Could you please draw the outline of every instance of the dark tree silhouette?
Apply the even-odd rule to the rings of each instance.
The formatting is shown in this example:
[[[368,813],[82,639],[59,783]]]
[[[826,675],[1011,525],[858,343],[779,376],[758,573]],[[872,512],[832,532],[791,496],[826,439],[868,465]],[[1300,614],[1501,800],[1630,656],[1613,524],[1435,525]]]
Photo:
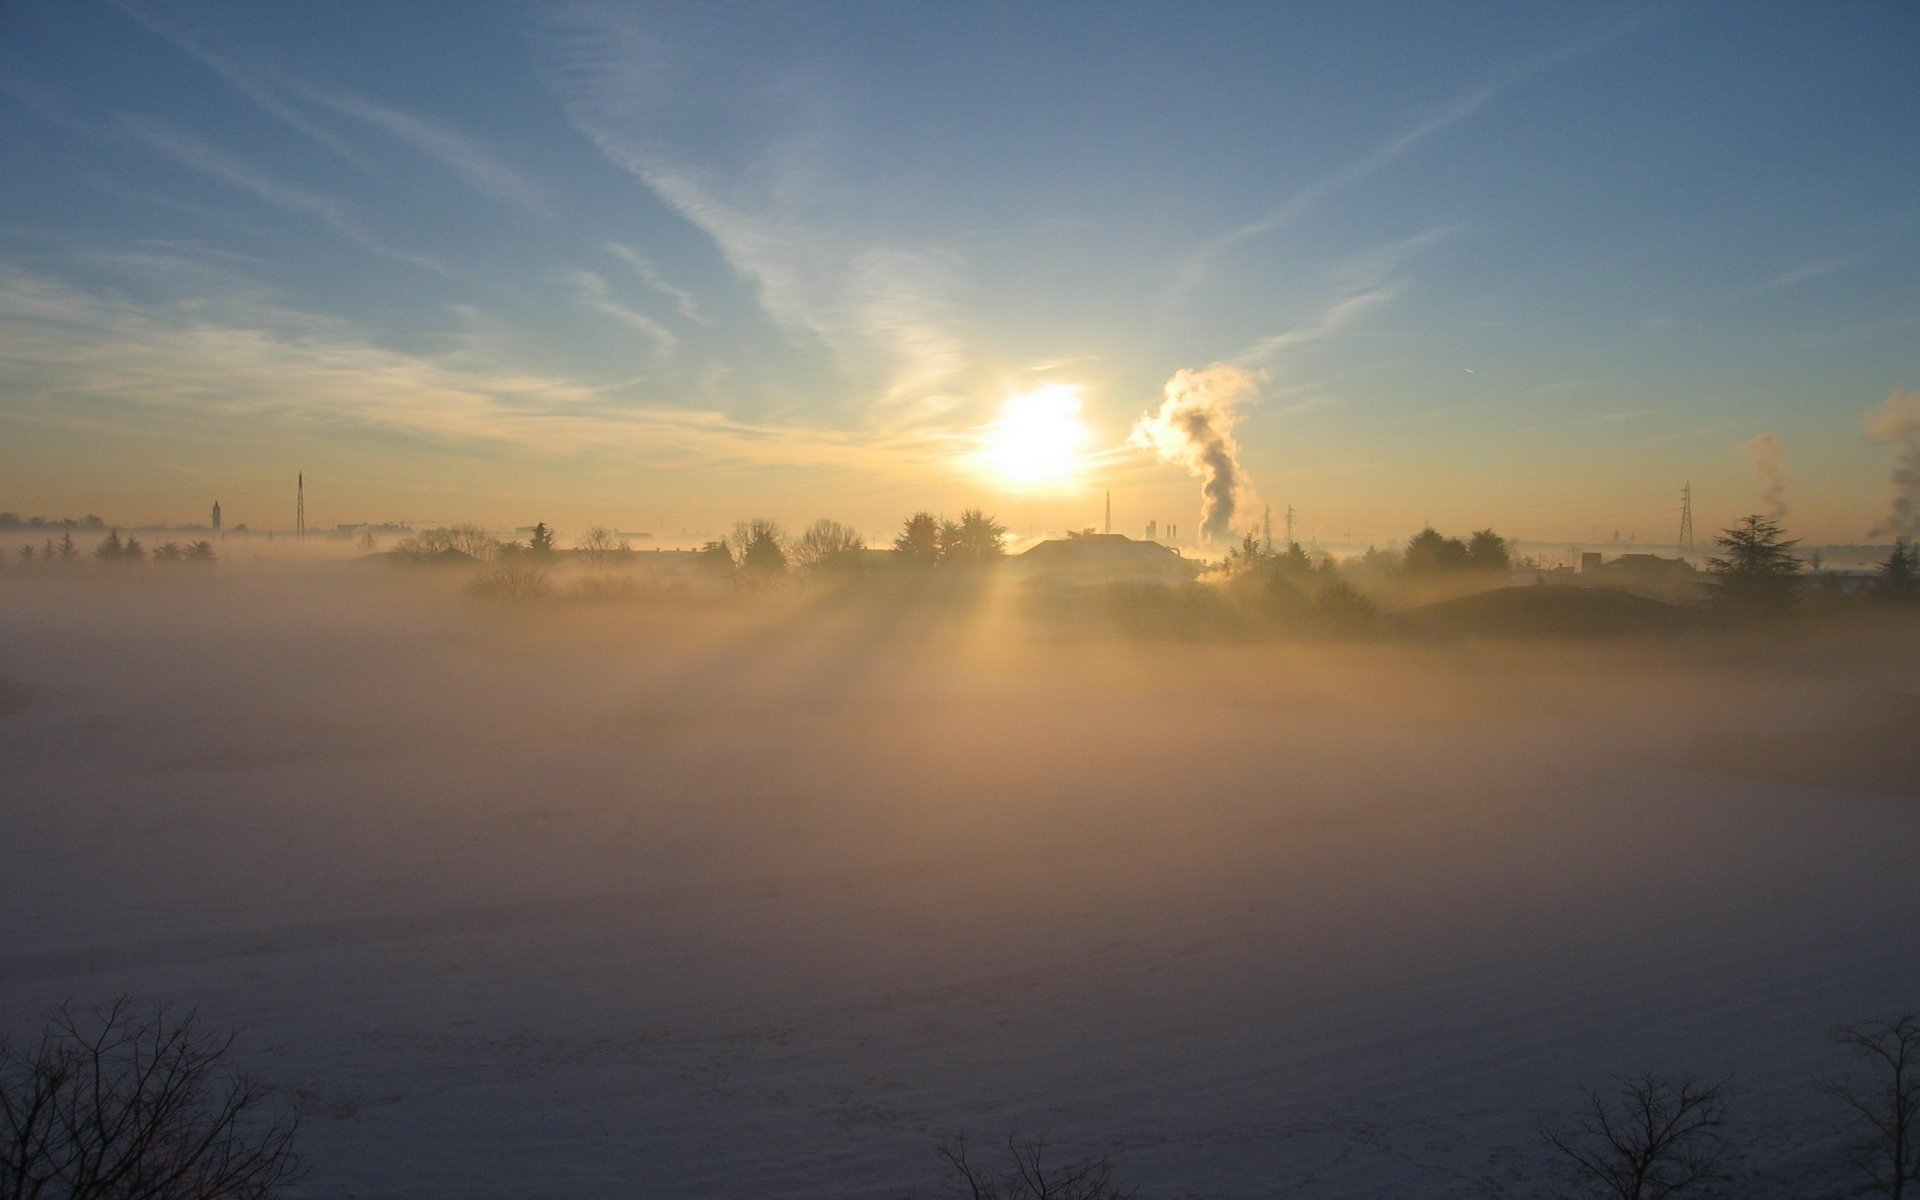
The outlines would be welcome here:
[[[217,559],[214,547],[210,541],[202,539],[192,542],[184,551],[184,559],[190,563],[212,563]]]
[[[1567,1160],[1583,1192],[1613,1200],[1663,1200],[1722,1179],[1727,1148],[1722,1136],[1724,1099],[1721,1085],[1703,1085],[1687,1078],[1669,1079],[1648,1076],[1618,1079],[1619,1095],[1609,1098],[1592,1089],[1586,1090],[1587,1108],[1576,1117],[1540,1126],[1540,1136]]]
[[[300,1173],[292,1149],[296,1123],[291,1114],[271,1112],[266,1087],[226,1068],[223,1061],[234,1039],[202,1029],[192,1011],[182,1015],[122,998],[101,1010],[59,1008],[31,1049],[0,1040],[0,1200],[266,1200]]]
[[[102,562],[112,562],[120,560],[124,556],[125,546],[116,529],[110,532],[108,537],[101,542],[95,547],[94,556]]]
[[[1110,1160],[1103,1156],[1055,1164],[1049,1161],[1045,1139],[1021,1139],[1010,1135],[1007,1144],[1009,1167],[996,1173],[971,1161],[964,1139],[942,1144],[937,1149],[946,1170],[948,1191],[971,1200],[1126,1200],[1135,1190],[1115,1184]]]
[[[59,557],[64,562],[70,562],[76,559],[78,552],[73,540],[71,532],[64,533],[59,545]]]
[[[705,570],[719,576],[730,579],[735,571],[734,555],[727,541],[723,540],[708,540],[695,553],[697,564]]]
[[[544,560],[555,557],[555,532],[543,522],[535,524],[530,534],[527,552],[534,558]]]
[[[1889,1020],[1846,1026],[1835,1031],[1835,1041],[1855,1051],[1875,1076],[1870,1084],[1840,1082],[1825,1084],[1822,1089],[1846,1106],[1860,1119],[1863,1134],[1854,1146],[1855,1160],[1873,1192],[1897,1200],[1920,1192],[1920,1012],[1910,1012]]]
[[[1505,572],[1511,570],[1511,558],[1508,542],[1490,527],[1473,533],[1466,544],[1467,564],[1471,569],[1495,572]]]
[[[865,549],[864,540],[856,531],[835,521],[823,518],[814,522],[791,546],[791,557],[795,566],[810,572],[821,573],[856,569],[861,563]]]
[[[1920,553],[1909,539],[1898,539],[1887,559],[1878,567],[1877,592],[1883,598],[1901,603],[1920,601]]]
[[[765,517],[737,523],[730,540],[738,557],[742,580],[752,587],[765,586],[780,579],[787,570],[786,538],[778,523]]]
[[[596,525],[586,530],[576,542],[576,548],[585,554],[591,566],[597,569],[603,567],[614,554],[623,553],[629,548],[625,540],[608,528]]]
[[[1797,541],[1784,538],[1780,524],[1760,514],[1752,514],[1714,538],[1726,555],[1708,559],[1708,571],[1712,578],[1707,585],[1715,601],[1729,609],[1753,613],[1779,613],[1791,608],[1802,564],[1790,551]]]
[[[958,564],[979,564],[1004,556],[1005,527],[979,509],[964,510],[958,524],[943,524],[941,535],[941,556],[943,561]]]
[[[1416,574],[1431,574],[1464,569],[1472,566],[1467,545],[1456,538],[1444,537],[1429,525],[1409,540],[1402,559],[1403,570]]]
[[[940,522],[932,514],[923,510],[912,514],[905,522],[902,531],[894,540],[893,548],[902,561],[910,565],[930,567],[937,563],[941,551]]]

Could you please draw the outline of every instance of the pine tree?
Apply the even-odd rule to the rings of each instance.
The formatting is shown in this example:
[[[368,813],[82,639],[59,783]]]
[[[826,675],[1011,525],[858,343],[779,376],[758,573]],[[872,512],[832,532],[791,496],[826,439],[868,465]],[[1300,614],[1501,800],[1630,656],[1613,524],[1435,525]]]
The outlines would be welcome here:
[[[1920,602],[1920,549],[1916,548],[1910,539],[1902,538],[1897,541],[1887,560],[1880,565],[1878,576],[1878,594],[1889,600],[1904,603]]]
[[[1714,578],[1707,584],[1715,601],[1730,609],[1755,613],[1786,611],[1793,605],[1797,580],[1803,565],[1791,552],[1798,539],[1786,539],[1777,521],[1755,513],[1717,535],[1714,540],[1725,552],[1725,556],[1708,558],[1708,573]]]
[[[923,510],[913,514],[906,520],[902,532],[894,539],[893,548],[903,562],[910,565],[931,567],[939,560],[941,547],[941,523],[929,512]]]

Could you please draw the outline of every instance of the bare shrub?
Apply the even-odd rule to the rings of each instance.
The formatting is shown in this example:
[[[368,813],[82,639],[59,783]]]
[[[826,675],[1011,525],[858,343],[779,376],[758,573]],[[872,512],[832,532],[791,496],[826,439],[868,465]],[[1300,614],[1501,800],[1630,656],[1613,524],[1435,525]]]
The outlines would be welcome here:
[[[1583,1194],[1615,1200],[1663,1200],[1721,1180],[1728,1149],[1722,1136],[1724,1100],[1723,1085],[1704,1085],[1685,1077],[1674,1079],[1645,1076],[1617,1079],[1618,1095],[1609,1097],[1594,1089],[1586,1089],[1587,1109],[1571,1118],[1540,1126],[1540,1136],[1567,1161]]]
[[[1115,1183],[1111,1162],[1107,1156],[1079,1159],[1056,1165],[1049,1162],[1047,1144],[1043,1138],[1023,1139],[1010,1135],[1007,1142],[1008,1168],[996,1173],[976,1164],[969,1157],[964,1138],[940,1145],[937,1150],[946,1168],[946,1191],[973,1200],[1127,1200],[1135,1191]]]
[[[483,598],[516,601],[534,600],[550,595],[554,589],[547,572],[535,563],[520,556],[499,557],[486,565],[468,586],[472,594]]]
[[[1823,1085],[1823,1090],[1853,1111],[1862,1124],[1861,1136],[1854,1145],[1855,1161],[1872,1192],[1897,1200],[1910,1193],[1920,1193],[1920,1012],[1910,1012],[1895,1018],[1842,1027],[1834,1032],[1835,1041],[1855,1051],[1873,1073],[1873,1082],[1862,1085],[1839,1082]]]
[[[161,1005],[142,1005],[123,998],[101,1009],[77,1009],[69,1004],[56,1011],[31,1049],[0,1039],[0,1200],[264,1200],[300,1174],[292,1149],[297,1120],[289,1113],[269,1111],[267,1088],[223,1065],[234,1037],[201,1029],[193,1011],[178,1016]]]

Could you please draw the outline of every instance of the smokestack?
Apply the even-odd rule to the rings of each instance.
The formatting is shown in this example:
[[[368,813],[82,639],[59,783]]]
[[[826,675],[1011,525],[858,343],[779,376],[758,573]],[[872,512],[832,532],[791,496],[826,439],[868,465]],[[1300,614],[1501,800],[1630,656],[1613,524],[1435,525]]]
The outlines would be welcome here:
[[[1876,443],[1897,445],[1900,449],[1890,480],[1892,492],[1889,515],[1869,531],[1868,537],[1889,535],[1911,539],[1920,528],[1920,392],[1895,393],[1889,395],[1885,402],[1867,414],[1864,423],[1865,432]]]
[[[1244,469],[1237,460],[1238,448],[1231,431],[1237,419],[1236,406],[1257,391],[1253,378],[1244,371],[1220,363],[1201,370],[1179,369],[1165,384],[1163,402],[1156,413],[1140,418],[1129,437],[1130,444],[1153,450],[1163,462],[1175,463],[1202,480],[1201,543],[1230,540],[1235,513],[1248,490]]]
[[[1738,449],[1745,454],[1761,485],[1761,503],[1767,517],[1778,520],[1789,512],[1786,497],[1791,478],[1784,465],[1784,452],[1782,440],[1775,431],[1761,433],[1741,444]]]

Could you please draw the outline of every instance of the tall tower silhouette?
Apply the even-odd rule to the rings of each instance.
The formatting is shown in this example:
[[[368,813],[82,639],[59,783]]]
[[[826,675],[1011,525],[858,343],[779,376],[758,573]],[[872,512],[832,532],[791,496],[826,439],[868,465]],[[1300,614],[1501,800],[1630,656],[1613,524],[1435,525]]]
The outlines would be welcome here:
[[[1285,511],[1285,532],[1286,542],[1289,548],[1295,543],[1295,508],[1290,502]]]
[[[1263,548],[1267,553],[1271,553],[1273,549],[1273,543],[1271,513],[1271,507],[1268,505],[1263,507],[1263,520],[1262,524],[1263,540]]]
[[[1694,549],[1694,533],[1690,481],[1686,481],[1683,485],[1681,501],[1681,519],[1678,545],[1683,554],[1691,554]]]
[[[210,525],[213,532],[218,533],[222,531],[222,510],[217,498],[212,507],[210,517]]]
[[[304,540],[306,532],[306,522],[304,502],[304,475],[303,471],[298,474],[296,501],[296,523],[295,532],[297,540]]]

